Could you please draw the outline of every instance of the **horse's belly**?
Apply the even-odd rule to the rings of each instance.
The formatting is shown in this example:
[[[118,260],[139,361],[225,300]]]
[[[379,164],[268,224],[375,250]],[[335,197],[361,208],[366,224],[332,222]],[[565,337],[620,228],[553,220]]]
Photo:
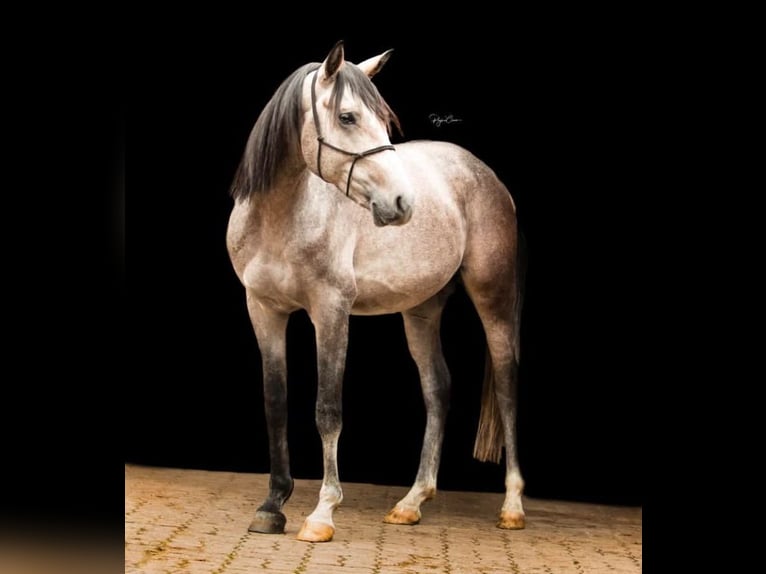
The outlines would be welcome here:
[[[406,293],[397,292],[381,286],[374,286],[366,285],[353,304],[351,312],[354,315],[378,315],[402,312],[417,306],[433,296],[446,286],[450,278],[444,281],[432,284],[430,289]]]
[[[352,313],[366,315],[392,313],[404,311],[420,304],[436,294],[448,284],[460,267],[465,249],[465,224],[455,203],[423,195],[419,198],[420,204],[410,223],[397,227],[374,228],[370,222],[366,233],[360,233],[353,262],[357,292],[357,297],[352,308]]]
[[[357,296],[352,307],[352,315],[373,315],[400,312],[415,307],[441,291],[451,280],[459,268],[462,259],[455,254],[438,260],[422,261],[399,261],[388,266],[368,269],[356,275]]]

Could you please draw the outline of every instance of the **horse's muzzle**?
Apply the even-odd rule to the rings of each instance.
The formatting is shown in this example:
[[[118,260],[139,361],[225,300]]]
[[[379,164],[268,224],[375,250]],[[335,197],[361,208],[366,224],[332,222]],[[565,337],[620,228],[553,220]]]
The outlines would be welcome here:
[[[395,201],[393,206],[387,208],[374,201],[371,202],[370,207],[375,225],[380,227],[390,225],[402,225],[407,223],[410,219],[412,215],[412,208],[409,202],[402,196],[398,196]]]

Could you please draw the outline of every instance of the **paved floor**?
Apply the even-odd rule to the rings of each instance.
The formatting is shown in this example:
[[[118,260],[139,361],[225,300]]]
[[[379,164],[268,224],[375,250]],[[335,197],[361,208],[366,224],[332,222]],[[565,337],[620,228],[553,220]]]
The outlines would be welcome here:
[[[641,573],[642,561],[642,509],[526,499],[527,529],[519,531],[504,531],[494,527],[495,517],[503,498],[502,494],[440,491],[435,499],[424,505],[422,522],[414,527],[382,524],[383,516],[408,489],[399,487],[344,483],[344,503],[335,513],[336,535],[331,543],[309,544],[294,539],[305,516],[313,510],[320,484],[317,480],[296,480],[294,494],[286,507],[287,535],[265,535],[246,532],[252,517],[267,491],[268,475],[140,467],[129,465],[125,467],[125,573],[244,573],[265,572],[306,574],[471,573],[483,574],[506,573]]]

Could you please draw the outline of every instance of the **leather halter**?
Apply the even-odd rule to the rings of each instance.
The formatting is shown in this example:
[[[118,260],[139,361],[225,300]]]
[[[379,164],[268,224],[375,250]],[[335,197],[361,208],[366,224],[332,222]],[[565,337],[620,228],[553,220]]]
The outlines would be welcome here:
[[[321,131],[316,104],[316,92],[315,88],[319,71],[317,69],[311,84],[311,98],[313,118],[317,135],[317,139],[319,143],[317,155],[317,171],[320,178],[326,181],[322,175],[321,168],[321,153],[323,145],[328,147],[340,153],[353,157],[347,180],[347,184],[346,195],[349,195],[350,186],[353,170],[357,161],[362,158],[382,151],[391,150],[395,151],[395,147],[390,144],[380,146],[358,153],[348,151],[333,145],[325,141]]]

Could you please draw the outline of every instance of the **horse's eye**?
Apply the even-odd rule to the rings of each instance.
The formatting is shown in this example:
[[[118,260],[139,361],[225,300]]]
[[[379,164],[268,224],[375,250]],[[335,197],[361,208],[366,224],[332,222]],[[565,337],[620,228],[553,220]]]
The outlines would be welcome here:
[[[356,123],[356,119],[353,113],[343,113],[339,115],[339,119],[342,124],[347,125],[352,125]]]

